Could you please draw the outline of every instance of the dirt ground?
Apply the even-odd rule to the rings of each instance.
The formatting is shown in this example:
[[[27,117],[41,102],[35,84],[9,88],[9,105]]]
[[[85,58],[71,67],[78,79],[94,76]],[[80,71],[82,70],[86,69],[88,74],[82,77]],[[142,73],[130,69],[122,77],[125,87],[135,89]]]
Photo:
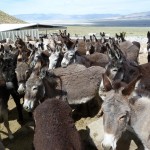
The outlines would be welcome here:
[[[8,104],[9,108],[9,118],[10,128],[13,133],[14,137],[14,139],[13,140],[9,140],[7,134],[7,132],[2,122],[0,132],[2,140],[2,141],[6,149],[7,150],[32,150],[33,132],[33,125],[27,112],[23,112],[26,123],[25,125],[21,126],[20,125],[17,121],[16,118],[17,118],[17,114],[15,106],[13,99],[10,99]],[[76,122],[76,126],[78,130],[84,130],[86,129],[86,125],[95,120],[97,119],[93,118],[87,117],[89,118],[82,118],[78,121]],[[140,53],[139,60],[140,64],[142,64],[147,62],[147,53],[142,53],[144,52]]]

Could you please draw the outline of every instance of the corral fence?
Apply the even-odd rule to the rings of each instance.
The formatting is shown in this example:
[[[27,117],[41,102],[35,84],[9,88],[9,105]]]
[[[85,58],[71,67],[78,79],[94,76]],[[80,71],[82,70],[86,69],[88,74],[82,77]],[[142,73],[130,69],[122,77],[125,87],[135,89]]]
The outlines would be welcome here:
[[[12,39],[14,42],[16,40],[16,36],[18,36],[23,39],[25,40],[26,36],[26,35],[30,35],[32,39],[33,38],[36,37],[38,40],[39,36],[39,32],[38,29],[30,29],[28,30],[20,30],[16,31],[18,30],[12,31],[6,31],[0,32],[0,40],[2,40],[8,38]]]

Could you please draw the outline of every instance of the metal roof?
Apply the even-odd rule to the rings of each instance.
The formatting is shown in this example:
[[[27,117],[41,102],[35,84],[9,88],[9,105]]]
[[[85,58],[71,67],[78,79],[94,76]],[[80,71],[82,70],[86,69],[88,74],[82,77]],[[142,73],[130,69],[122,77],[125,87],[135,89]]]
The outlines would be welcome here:
[[[0,32],[9,31],[17,30],[30,29],[43,29],[47,28],[48,29],[53,28],[60,29],[61,28],[65,29],[68,27],[62,26],[55,26],[47,24],[39,24],[35,23],[31,23],[29,24],[0,24]]]

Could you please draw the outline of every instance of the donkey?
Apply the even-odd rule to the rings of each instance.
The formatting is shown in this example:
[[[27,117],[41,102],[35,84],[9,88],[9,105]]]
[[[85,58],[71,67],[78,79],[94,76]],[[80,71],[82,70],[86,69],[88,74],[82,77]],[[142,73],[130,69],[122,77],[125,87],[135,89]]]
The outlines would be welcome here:
[[[101,67],[97,66],[92,66],[94,67],[87,68],[82,70],[78,72],[77,73],[74,66],[74,70],[70,70],[68,66],[62,73],[62,68],[57,68],[61,71],[55,71],[58,69],[54,69],[54,73],[48,71],[41,73],[38,68],[38,70],[33,71],[30,77],[27,81],[26,83],[26,87],[25,98],[23,106],[25,110],[29,111],[29,112],[34,110],[34,108],[46,98],[51,98],[55,97],[60,98],[67,99],[69,105],[73,106],[85,104],[85,105],[91,103],[95,105],[95,103],[97,108],[96,112],[98,110],[101,104],[101,99],[98,95],[98,83],[100,82],[101,78],[101,74],[104,73],[105,69]],[[90,115],[92,112],[93,114],[93,110],[89,110]],[[88,83],[90,83],[88,87],[88,89],[86,85]],[[66,76],[65,73],[63,72],[66,72]],[[70,71],[67,70],[69,69]]]
[[[148,30],[147,35],[148,40],[147,43],[147,48],[148,54],[147,59],[149,63],[150,61],[150,32]]]
[[[27,61],[29,56],[30,56],[31,51],[30,50],[29,48],[28,50],[26,43],[19,37],[18,36],[15,42],[15,45],[17,49],[19,52],[20,53],[22,54],[24,62],[25,61]]]
[[[118,41],[116,41],[118,44],[121,50],[126,54],[128,59],[131,60],[133,60],[137,62],[139,61],[137,59],[139,54],[140,48],[140,43],[136,41],[131,42],[126,40],[125,39],[125,34],[127,33],[123,32],[121,33],[119,34],[121,35],[116,34],[116,37]]]
[[[89,55],[94,53],[95,52],[95,48],[92,43],[92,39],[90,38],[91,39],[86,39],[85,35],[83,38],[85,44],[83,45],[85,45],[86,55]],[[91,37],[91,36],[90,35],[90,37]]]
[[[67,48],[69,49],[73,47],[74,43],[74,41],[70,38],[70,34],[68,32],[68,35],[65,29],[63,33],[60,29],[59,31],[60,35],[59,41],[60,39],[61,43],[66,44]]]
[[[77,50],[76,52],[73,48],[72,50],[69,50],[65,53],[63,58],[61,62],[61,66],[64,68],[73,63],[76,63],[85,65],[86,67],[90,67],[91,65],[90,66],[90,61],[85,57],[81,56]]]
[[[82,150],[84,149],[78,132],[77,131],[75,127],[75,125],[71,115],[72,114],[72,110],[67,103],[61,99],[57,99],[53,98],[51,99],[47,99],[40,105],[35,109],[34,113],[35,125],[35,129],[34,138],[33,142],[35,150],[43,150],[41,149],[47,150],[51,149],[56,150],[72,150],[70,149],[77,150]]]
[[[61,67],[61,62],[63,58],[64,54],[64,49],[66,52],[67,48],[66,45],[61,43],[56,43],[58,42],[53,39],[52,42],[53,40],[53,44],[51,45],[49,45],[49,54],[50,52],[49,61],[49,69],[53,69],[59,67]]]
[[[48,78],[43,77],[43,75],[40,75],[40,69],[41,65],[39,62],[35,65],[39,67],[35,68],[34,69],[32,73],[26,83],[26,86],[24,100],[23,107],[26,111],[31,112],[32,112],[37,105],[42,102],[43,102],[43,99],[48,98],[52,98],[57,96],[58,94],[55,89],[57,85],[57,83],[54,79],[53,74],[47,75],[50,77]]]
[[[17,108],[18,114],[18,121],[21,123],[23,121],[22,106],[20,102],[20,97],[18,91],[17,93],[18,86],[17,79],[15,71],[17,60],[17,55],[16,55],[9,53],[5,53],[3,59],[1,60],[3,65],[2,66],[2,73],[6,82],[6,86],[8,91],[9,91],[9,94],[7,98],[9,99],[10,94],[13,98],[15,102]]]
[[[116,32],[116,35],[115,35],[117,39],[117,41],[116,42],[120,44],[125,44],[123,43],[128,42],[130,41],[126,41],[125,37],[126,33],[127,32],[121,32],[119,36]],[[133,44],[139,48],[140,50],[140,43],[136,41],[133,41],[132,44]]]
[[[106,68],[106,74],[111,82],[118,80],[128,83],[131,81],[140,74],[143,74],[143,78],[142,76],[140,83],[138,85],[141,89],[141,87],[147,90],[150,90],[149,77],[150,71],[150,63],[139,65],[133,61],[129,61],[124,55],[118,48],[116,49],[109,48],[108,53],[108,54],[110,60]],[[102,87],[104,85],[101,85],[101,89]]]
[[[129,41],[125,41],[120,43],[119,42],[119,47],[124,54],[126,55],[127,59],[131,61],[136,61],[134,62],[138,63],[138,59],[140,48],[139,47],[141,46],[137,47],[136,45],[138,45],[135,43],[139,43],[135,41],[133,42],[136,44],[132,44],[134,43]]]
[[[7,104],[9,97],[9,93],[7,89],[5,79],[4,79],[2,74],[2,70],[0,68],[0,120],[3,121],[4,121],[4,125],[6,128],[8,132],[9,139],[13,139],[14,137],[12,134],[12,133],[9,126],[8,117],[8,111]]]
[[[49,68],[47,69],[54,69],[58,67],[61,67],[61,62],[63,58],[63,54],[61,52],[57,51],[56,52],[52,52],[50,56],[49,57]]]
[[[136,85],[141,77],[141,75],[138,76],[138,77],[134,79],[128,84],[123,84],[119,82],[112,85],[108,79],[106,84],[104,84],[107,90],[109,85],[110,90],[107,94],[107,95],[102,105],[102,109],[104,114],[103,117],[104,134],[104,138],[102,142],[102,147],[105,149],[110,149],[115,150],[117,141],[119,140],[121,136],[124,131],[129,130],[137,135],[137,136],[141,141],[144,146],[145,150],[146,150],[150,149],[150,126],[149,128],[150,120],[148,115],[150,112],[150,101],[149,96],[150,98],[148,91],[146,91],[142,89],[136,89]]]
[[[15,71],[18,83],[18,90],[17,90],[20,95],[24,95],[25,93],[25,84],[31,73],[31,70],[29,64],[26,62],[18,61],[17,64]]]
[[[118,43],[120,43],[126,41],[125,38],[126,32],[121,32],[119,36],[117,33],[115,35],[118,41]]]
[[[0,140],[0,148],[1,150],[5,150],[5,148],[2,142]]]
[[[80,55],[78,50],[77,49],[78,49],[77,46],[75,50],[75,48],[72,49],[67,51],[64,55],[63,60],[62,58],[61,66],[63,67],[67,67],[69,64],[76,63],[85,65],[87,67],[94,66],[98,66],[105,67],[108,62],[108,56],[106,54],[98,53],[96,52],[90,55],[82,55],[82,56]]]

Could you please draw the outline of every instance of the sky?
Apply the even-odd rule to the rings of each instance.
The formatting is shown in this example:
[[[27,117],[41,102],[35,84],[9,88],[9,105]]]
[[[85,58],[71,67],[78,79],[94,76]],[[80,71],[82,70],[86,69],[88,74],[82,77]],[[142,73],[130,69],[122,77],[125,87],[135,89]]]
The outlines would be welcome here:
[[[108,13],[115,14],[119,14],[123,15],[128,14],[142,12],[150,11],[150,0],[0,0],[0,10],[1,10],[11,15],[24,14],[34,14],[32,13],[41,14],[53,14],[51,13],[60,14],[70,14],[68,15],[77,14],[110,14]]]

